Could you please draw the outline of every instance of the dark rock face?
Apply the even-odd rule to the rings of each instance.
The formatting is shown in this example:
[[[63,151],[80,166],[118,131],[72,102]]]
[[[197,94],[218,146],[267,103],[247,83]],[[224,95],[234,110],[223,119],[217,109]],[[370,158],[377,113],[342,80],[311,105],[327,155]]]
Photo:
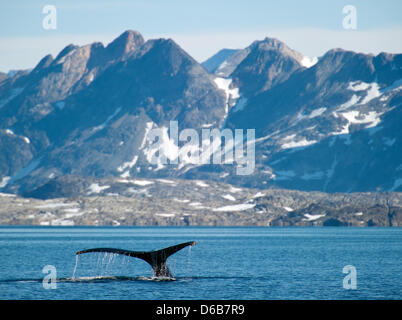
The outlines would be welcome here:
[[[402,82],[401,55],[381,54],[377,56],[365,55],[338,49],[327,52],[313,67],[296,71],[285,81],[248,99],[246,104],[239,110],[230,114],[226,122],[229,128],[255,128],[260,141],[257,146],[256,166],[260,168],[259,173],[266,172],[265,177],[258,174],[242,181],[252,186],[273,185],[286,188],[334,192],[402,190],[401,169],[400,159],[402,151],[400,130],[396,129],[401,122],[401,88]],[[227,179],[234,184],[234,179]]]
[[[265,40],[254,42],[249,48],[249,53],[236,68],[231,75],[233,79],[234,84],[239,87],[242,94],[247,97],[253,96],[261,92],[266,91],[278,84],[287,80],[291,74],[301,68],[300,62],[303,57],[301,54],[291,49],[277,39],[266,38]]]
[[[346,223],[334,218],[329,218],[331,219],[328,219],[323,222],[323,226],[336,227],[343,226],[347,226],[347,223]]]
[[[4,160],[1,176],[12,176],[22,170],[24,174],[18,175],[19,185],[11,181],[10,190],[25,192],[46,182],[51,177],[69,174],[93,176],[121,175],[117,168],[139,156],[139,163],[145,162],[139,149],[144,140],[148,124],[158,127],[169,126],[170,119],[178,121],[181,128],[200,128],[204,123],[219,123],[225,115],[225,94],[218,89],[209,73],[173,41],[169,39],[148,40],[145,44],[141,35],[133,30],[124,33],[105,48],[99,43],[81,47],[69,45],[54,59],[50,56],[43,58],[31,73],[9,81],[0,88],[6,93],[21,88],[0,110],[2,129],[11,128],[20,136],[29,136],[30,142],[29,153],[16,147],[10,158]],[[23,167],[29,167],[32,161],[39,161],[36,167],[24,172]],[[143,163],[147,168],[150,163]]]
[[[376,56],[337,49],[330,50],[314,64],[306,64],[306,57],[288,47],[279,40],[267,38],[240,50],[223,50],[201,65],[170,39],[157,39],[145,41],[137,31],[127,31],[105,47],[100,42],[82,46],[68,45],[54,58],[49,55],[43,58],[32,71],[21,71],[11,75],[0,74],[0,188],[9,192],[37,196],[44,190],[52,196],[74,194],[73,190],[65,191],[53,179],[71,175],[83,177],[76,189],[86,188],[85,179],[113,177],[186,178],[225,182],[244,187],[261,188],[282,188],[325,192],[402,191],[402,139],[400,131],[402,94],[402,55],[382,53]],[[159,166],[150,164],[149,158],[152,151],[146,137],[152,128],[168,131],[171,120],[178,121],[179,129],[191,128],[200,132],[203,128],[256,129],[255,172],[248,176],[235,175],[235,165],[197,165],[187,164]],[[171,152],[169,141],[164,141],[162,152]],[[389,211],[387,223],[394,221],[394,214]],[[385,223],[372,216],[371,224]],[[271,223],[287,224],[283,219]],[[331,217],[342,223],[341,217]]]

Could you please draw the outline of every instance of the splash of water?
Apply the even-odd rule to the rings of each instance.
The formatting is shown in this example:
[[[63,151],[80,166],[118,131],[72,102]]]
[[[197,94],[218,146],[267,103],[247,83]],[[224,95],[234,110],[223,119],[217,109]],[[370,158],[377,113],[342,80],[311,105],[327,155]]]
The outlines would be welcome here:
[[[101,253],[97,253],[97,262],[96,267],[95,274],[98,274],[99,273],[98,269],[99,271],[100,261]]]
[[[105,263],[105,262],[108,256],[108,254],[109,253],[105,252],[102,259],[101,264],[101,270],[99,275],[102,276],[104,275],[105,269],[104,271]]]
[[[92,256],[90,260],[90,262],[94,262],[95,259],[96,263],[96,266],[91,268],[93,273],[94,271],[95,273],[95,278],[98,277],[102,277],[106,274],[107,274],[111,266],[119,255],[117,254],[111,253],[107,253],[107,252],[103,254],[99,253],[98,252],[97,256]],[[79,262],[79,255],[76,255],[75,265],[73,271],[73,273],[71,279],[73,280],[77,280],[76,275]],[[93,267],[93,263],[89,263],[92,265]]]
[[[191,250],[192,246],[188,246],[188,250],[187,263],[187,273],[189,273],[189,269],[191,260]]]
[[[78,264],[79,259],[79,255],[76,255],[76,260],[75,265],[72,276],[72,279],[75,279],[75,276]]]
[[[106,273],[108,272],[109,266],[113,264],[115,260],[116,256],[118,256],[117,254],[113,253],[109,253],[109,258],[106,265]]]

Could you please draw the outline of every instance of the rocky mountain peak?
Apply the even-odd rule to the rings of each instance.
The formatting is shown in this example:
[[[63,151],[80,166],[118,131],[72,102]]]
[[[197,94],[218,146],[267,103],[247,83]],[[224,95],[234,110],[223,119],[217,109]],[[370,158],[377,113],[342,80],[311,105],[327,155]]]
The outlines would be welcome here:
[[[137,49],[144,44],[144,39],[140,33],[136,31],[131,30],[127,30],[109,44],[106,49],[111,57],[115,58],[119,58],[123,56],[127,55],[133,52]]]
[[[318,78],[318,83],[326,79],[331,83],[338,82],[360,81],[371,82],[375,81],[376,77],[376,69],[373,63],[374,56],[370,54],[357,53],[353,51],[336,48],[328,51],[320,60],[320,63],[317,64],[317,69],[316,73]]]
[[[299,62],[303,59],[304,56],[300,53],[294,50],[289,47],[283,42],[275,38],[266,37],[266,38],[260,41],[256,41],[251,45],[251,49],[253,50],[266,51],[274,51],[279,52],[283,55],[291,57]]]
[[[52,55],[50,53],[40,60],[40,61],[33,70],[33,72],[35,72],[40,70],[46,68],[51,65],[51,64],[54,60]]]
[[[55,59],[55,61],[59,61],[63,59],[63,57],[65,57],[78,47],[78,46],[71,44],[69,44],[59,53]]]
[[[282,82],[288,79],[291,74],[302,67],[301,62],[304,56],[298,52],[290,48],[282,42],[276,39],[268,37],[261,41],[254,41],[249,47],[245,49],[249,52],[245,58],[239,64],[232,74],[234,84],[240,88],[240,92],[249,97],[258,93],[265,91]]]
[[[266,37],[262,40],[258,40],[253,42],[252,47],[256,47],[259,49],[271,49],[282,50],[286,45],[278,39],[269,37]]]

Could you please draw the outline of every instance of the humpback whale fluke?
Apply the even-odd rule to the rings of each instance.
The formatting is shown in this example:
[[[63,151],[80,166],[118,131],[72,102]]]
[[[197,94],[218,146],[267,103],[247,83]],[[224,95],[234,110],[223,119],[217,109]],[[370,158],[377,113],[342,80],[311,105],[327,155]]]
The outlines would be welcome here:
[[[196,244],[195,240],[194,241],[187,242],[171,246],[163,249],[150,251],[133,251],[121,249],[109,248],[96,248],[83,250],[76,253],[78,255],[86,253],[95,252],[103,252],[120,254],[141,259],[145,261],[150,264],[153,270],[156,277],[172,277],[171,273],[166,264],[166,261],[168,257],[187,246],[192,246]]]

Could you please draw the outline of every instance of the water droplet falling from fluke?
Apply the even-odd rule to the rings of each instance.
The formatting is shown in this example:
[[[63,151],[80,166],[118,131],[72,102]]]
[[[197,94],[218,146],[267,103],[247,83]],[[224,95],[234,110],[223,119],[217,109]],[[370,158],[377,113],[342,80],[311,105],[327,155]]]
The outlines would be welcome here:
[[[188,249],[187,264],[187,273],[189,273],[189,270],[191,258],[191,250],[192,246],[189,246]]]
[[[77,254],[76,257],[75,266],[73,272],[72,279],[75,279],[75,276],[78,264],[79,258],[79,257]]]

